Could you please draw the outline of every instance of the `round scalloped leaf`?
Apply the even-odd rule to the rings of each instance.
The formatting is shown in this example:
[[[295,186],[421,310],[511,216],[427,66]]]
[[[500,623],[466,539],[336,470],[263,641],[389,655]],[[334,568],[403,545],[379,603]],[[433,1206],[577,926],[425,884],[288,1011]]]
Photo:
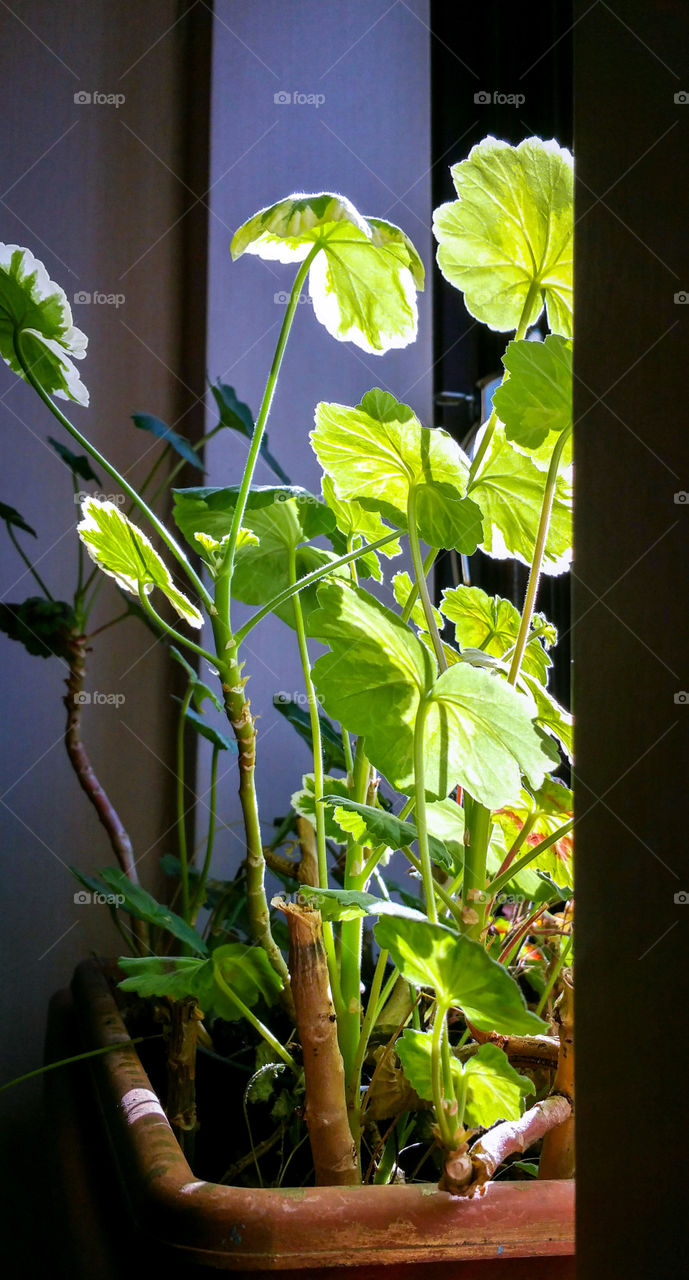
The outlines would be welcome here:
[[[529,326],[537,320],[545,302],[550,330],[570,338],[572,329],[573,174],[571,153],[554,142],[532,137],[515,146],[489,136],[472,149],[467,159],[451,168],[458,199],[440,206],[434,214],[434,232],[439,245],[437,257],[441,272],[450,283],[464,292],[465,305],[472,316],[498,331],[516,330],[521,321]],[[526,316],[522,315],[533,284],[538,286]]]
[[[63,289],[50,279],[44,265],[27,249],[16,245],[0,243],[0,354],[12,370],[21,377],[25,377],[15,346],[16,335],[21,334],[21,353],[45,391],[85,406],[89,403],[88,391],[79,378],[72,360],[85,358],[88,338],[81,330],[73,326],[71,310]]]
[[[260,211],[236,232],[230,249],[235,260],[246,252],[285,263],[304,260],[316,245],[320,247],[309,268],[309,291],[316,317],[337,340],[350,341],[369,353],[381,354],[390,349],[406,346],[416,338],[418,319],[415,291],[423,289],[423,265],[412,243],[401,229],[383,220],[364,218],[346,198],[332,193],[296,194]]]

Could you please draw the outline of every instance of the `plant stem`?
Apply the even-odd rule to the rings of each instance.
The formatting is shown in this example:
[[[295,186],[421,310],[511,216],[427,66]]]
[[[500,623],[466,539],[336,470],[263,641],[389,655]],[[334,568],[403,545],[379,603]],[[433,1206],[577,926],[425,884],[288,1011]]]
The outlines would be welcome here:
[[[217,777],[219,754],[219,747],[214,744],[212,751],[209,796],[209,814],[205,857],[198,881],[190,906],[190,923],[194,925],[199,911],[205,898],[205,888],[211,865],[216,831]]]
[[[399,537],[399,532],[393,532],[373,542],[345,554],[341,557],[313,571],[299,580],[296,585],[286,588],[258,610],[235,634],[236,643],[241,643],[262,619],[296,594],[334,572],[341,567],[373,550],[385,545]]]
[[[451,1130],[448,1115],[444,1104],[445,1098],[445,1078],[442,1059],[442,1040],[446,1033],[446,1026],[447,1006],[438,1002],[435,1013],[431,1042],[431,1079],[436,1119],[444,1146],[450,1151],[454,1144],[454,1135]]]
[[[429,920],[433,923],[437,923],[438,917],[435,895],[436,886],[433,875],[432,863],[430,855],[426,814],[425,783],[424,732],[426,716],[432,699],[425,695],[420,700],[415,719],[413,755],[414,759],[414,769],[416,812],[416,821],[422,878],[424,890],[426,910]]]
[[[12,526],[9,521],[6,521],[6,527],[10,540],[30,573],[49,601],[53,601],[54,598],[21,546],[13,532]]]
[[[487,452],[498,421],[497,412],[492,408],[481,443],[472,460],[467,485],[467,492],[475,480],[481,464]],[[528,317],[530,313],[536,296],[540,291],[540,281],[533,280],[528,291],[513,341],[519,341],[525,337],[528,327]],[[506,381],[509,376],[505,370],[501,385]]]
[[[27,379],[49,410],[72,437],[90,456],[120,487],[146,517],[186,574],[208,609],[212,606],[212,598],[181,547],[138,493],[124,478],[121,474],[70,421],[58,408],[33,374],[31,367],[25,359],[21,350],[21,333],[15,330],[14,339],[14,348],[19,362]]]
[[[370,1036],[376,1021],[381,1002],[381,992],[385,970],[388,959],[388,951],[380,950],[372,980],[365,1014],[348,1081],[346,1083],[347,1104],[352,1134],[359,1147],[360,1142],[361,1120],[361,1072],[368,1048]]]
[[[277,380],[302,286],[306,280],[313,259],[320,250],[320,245],[315,244],[302,263],[294,280],[261,404],[254,429],[230,529],[227,547],[220,572],[232,579],[237,539],[245,512],[248,495],[250,488],[276,386]]]
[[[178,837],[178,847],[181,870],[181,914],[186,923],[190,923],[189,876],[188,861],[188,853],[185,816],[185,764],[184,741],[186,725],[186,714],[189,708],[194,687],[190,684],[187,689],[181,705],[178,721],[176,739],[176,822]]]
[[[547,476],[542,507],[518,635],[507,681],[514,686],[518,677],[534,610],[557,483],[557,476],[563,449],[571,433],[571,426],[560,433],[554,448]]]
[[[360,1181],[359,1165],[348,1116],[344,1072],[330,990],[327,962],[323,947],[320,912],[284,902],[281,907],[286,917],[290,938],[289,960],[300,1041],[303,1053],[306,1098],[305,1115],[312,1151],[317,1185],[357,1185]]]
[[[415,577],[415,584],[418,590],[421,600],[428,630],[441,674],[447,670],[447,662],[435,618],[429,594],[425,571],[416,524],[416,488],[413,483],[410,487],[407,508],[407,517],[410,547]]]
[[[166,623],[152,606],[148,597],[140,584],[139,591],[139,599],[142,607],[157,627],[164,631],[178,644],[187,648],[192,652],[209,662],[215,667],[217,663],[216,657],[211,653],[187,638]]]
[[[292,599],[296,635],[308,703],[313,749],[314,777],[314,791],[318,872],[318,888],[328,889],[328,879],[324,805],[322,801],[324,794],[324,778],[322,740],[318,700],[313,683],[301,602],[298,592]],[[333,994],[338,988],[337,962],[332,924],[323,921],[323,937]],[[289,575],[291,584],[296,583],[296,550],[292,547],[289,552]]]
[[[65,732],[65,745],[70,763],[84,792],[93,806],[101,823],[105,829],[112,849],[122,870],[132,884],[139,883],[131,840],[115,808],[97,777],[81,738],[81,701],[86,669],[86,637],[82,635],[71,635],[69,643],[69,674],[66,682],[67,692],[64,701],[67,712]],[[149,941],[148,926],[132,916],[132,930],[140,949],[147,950]]]
[[[360,1039],[362,1015],[361,994],[361,949],[363,929],[362,918],[343,921],[340,927],[340,982],[342,1006],[338,1016],[338,1036],[344,1067],[349,1113],[353,1120],[353,1133],[358,1149],[360,1136],[356,1130],[356,1118],[358,1114],[358,1100],[353,1093],[353,1081],[357,1051]],[[369,762],[364,750],[364,738],[358,737],[355,748],[351,791],[352,799],[359,803],[366,803],[370,771]],[[345,865],[344,886],[345,890],[361,890],[364,885],[364,859],[362,846],[350,836],[347,842]]]
[[[265,1025],[229,986],[225,981],[217,965],[214,969],[215,979],[222,990],[237,1007],[245,1018],[278,1055],[296,1074],[298,1070],[297,1065],[289,1053],[280,1042]]]
[[[463,931],[471,938],[479,939],[485,926],[487,896],[485,892],[487,855],[492,827],[491,812],[484,806],[475,801],[470,796],[465,796],[465,830],[469,840],[465,845],[464,875],[462,887],[462,909]]]
[[[401,618],[402,622],[408,622],[412,612],[415,603],[419,596],[419,589],[418,584],[414,582],[408,596],[402,611]],[[423,576],[426,580],[431,569],[438,554],[438,548],[431,548],[428,552],[423,562]]]

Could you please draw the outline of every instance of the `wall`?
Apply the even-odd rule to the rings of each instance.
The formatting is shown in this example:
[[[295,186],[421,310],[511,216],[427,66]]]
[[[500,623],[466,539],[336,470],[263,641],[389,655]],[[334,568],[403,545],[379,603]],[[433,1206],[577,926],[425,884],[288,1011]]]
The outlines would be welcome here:
[[[174,423],[203,389],[203,361],[194,375],[183,323],[182,286],[190,235],[198,210],[188,188],[189,61],[198,35],[175,0],[150,5],[33,1],[1,11],[0,86],[2,133],[0,240],[29,246],[66,291],[124,295],[119,305],[100,302],[73,306],[75,321],[90,338],[89,354],[80,369],[91,394],[91,409],[72,406],[74,418],[131,478],[142,478],[153,456],[150,437],[134,431],[130,412],[144,409]],[[122,947],[103,906],[75,904],[69,862],[91,871],[114,860],[103,832],[70,770],[62,741],[65,668],[55,657],[43,662],[1,635],[3,699],[0,786],[2,933],[2,1081],[39,1064],[46,1006],[51,991],[68,982],[75,962],[91,949],[115,952]],[[129,621],[95,644],[87,690],[124,696],[122,707],[92,705],[84,710],[84,738],[104,784],[118,801],[133,838],[143,882],[155,883],[157,855],[166,850],[171,819],[171,715],[169,666],[148,631]],[[69,440],[28,387],[0,365],[1,500],[18,508],[39,535],[24,540],[29,551],[36,547],[40,573],[57,599],[70,594],[75,580],[77,515],[68,474],[46,442],[47,435]],[[27,1083],[3,1096],[11,1168],[26,1154],[39,1089]],[[14,603],[37,591],[2,530],[0,598]],[[121,600],[109,584],[100,593],[95,626],[121,612]],[[196,296],[204,302],[205,255],[203,242],[197,264]],[[125,96],[118,105],[93,101],[95,93]],[[196,84],[195,112],[202,112],[204,94]],[[204,155],[202,134],[194,162]],[[180,427],[193,426],[193,410]],[[74,99],[90,92],[91,104]]]

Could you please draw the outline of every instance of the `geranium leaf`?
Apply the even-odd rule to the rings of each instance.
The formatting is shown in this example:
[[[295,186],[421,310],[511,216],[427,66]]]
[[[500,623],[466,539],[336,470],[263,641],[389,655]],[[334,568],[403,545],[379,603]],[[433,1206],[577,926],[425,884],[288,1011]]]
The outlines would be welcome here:
[[[441,1003],[461,1008],[468,1020],[480,1030],[502,1034],[529,1034],[546,1032],[546,1024],[527,1008],[519,986],[504,967],[490,957],[481,944],[442,925],[429,922],[395,918],[390,916],[379,920],[373,931],[379,946],[387,951],[403,977],[415,987],[432,987]]]
[[[237,231],[232,242],[232,257],[237,260],[245,251],[280,262],[301,261],[318,245],[309,273],[309,290],[316,318],[340,341],[350,340],[365,351],[378,354],[395,347],[405,347],[416,337],[417,321],[416,291],[423,288],[423,266],[410,240],[398,227],[379,219],[365,219],[346,198],[326,192],[309,195],[298,193],[259,212]]]
[[[503,427],[497,426],[484,461],[469,491],[480,507],[483,517],[483,551],[496,559],[514,558],[527,565],[531,564],[544,495],[545,479],[543,473],[531,459],[516,450],[505,438]],[[543,573],[557,575],[568,569],[572,559],[572,501],[571,478],[568,472],[561,471],[558,475],[543,563]]]
[[[528,1077],[520,1075],[511,1065],[505,1053],[495,1045],[483,1044],[464,1064],[452,1053],[450,1063],[455,1094],[464,1104],[464,1123],[473,1128],[487,1128],[501,1120],[517,1120],[523,1112],[525,1095],[535,1092],[533,1083]],[[431,1063],[431,1034],[406,1028],[395,1044],[395,1049],[402,1065],[405,1076],[420,1098],[433,1101]]]
[[[371,915],[383,916],[392,915],[409,919],[421,920],[425,918],[421,911],[393,901],[379,898],[365,891],[337,889],[323,890],[301,885],[300,894],[308,905],[319,910],[323,919],[333,921],[347,921]]]
[[[103,483],[93,470],[89,458],[85,455],[78,455],[62,443],[48,436],[48,442],[74,475],[86,481],[92,481],[99,485]]]
[[[82,518],[77,530],[92,560],[123,589],[138,597],[140,588],[146,594],[150,594],[155,587],[161,590],[180,617],[197,629],[203,626],[202,614],[175,585],[167,567],[146,536],[114,503],[87,497],[82,502]]]
[[[0,630],[11,639],[23,644],[28,653],[45,658],[57,656],[69,661],[70,655],[70,641],[76,630],[76,619],[72,605],[67,602],[47,600],[43,597],[30,597],[20,603],[0,603]]]
[[[273,696],[273,705],[280,712],[312,750],[313,746],[310,715],[306,709],[285,693],[280,693]],[[327,773],[334,768],[346,771],[346,763],[342,739],[340,734],[330,720],[323,715],[319,714],[324,766]]]
[[[88,391],[79,378],[72,360],[85,358],[88,339],[86,335],[73,325],[71,309],[63,289],[50,279],[44,266],[28,249],[12,244],[0,243],[0,354],[12,370],[21,377],[26,377],[15,348],[15,334],[19,333],[23,357],[43,389],[49,393],[85,406],[89,403]]]
[[[555,142],[532,137],[514,146],[489,136],[472,149],[467,159],[451,168],[458,199],[440,206],[434,215],[434,233],[438,242],[438,263],[445,279],[464,292],[466,308],[472,316],[498,331],[515,330],[522,319],[528,327],[538,319],[545,301],[550,329],[569,338],[572,332],[572,277],[573,189],[572,156]],[[523,312],[532,286],[531,303],[525,316]]]
[[[572,342],[557,335],[548,335],[544,342],[519,341],[510,343],[503,357],[503,364],[509,375],[496,390],[493,397],[493,406],[504,425],[507,440],[529,450],[538,450],[548,439],[552,448],[556,435],[572,424]],[[562,459],[567,465],[571,460],[571,442],[570,454]]]
[[[448,432],[423,427],[410,408],[395,401],[393,397],[377,389],[367,394],[356,408],[335,404],[320,403],[316,410],[316,428],[311,434],[312,446],[324,471],[331,478],[336,496],[348,500],[355,499],[367,508],[377,511],[401,530],[406,530],[408,504],[413,491],[416,508],[416,522],[420,537],[430,545],[454,549],[471,555],[481,537],[481,511],[466,495],[468,470],[465,457]]]
[[[479,588],[461,585],[443,591],[440,606],[442,615],[455,624],[456,641],[461,649],[479,649],[500,659],[516,644],[521,619],[519,612],[510,601],[498,596],[490,597]],[[551,661],[543,644],[543,638],[550,644],[555,643],[556,633],[540,614],[533,618],[539,632],[527,641],[521,669],[545,685]]]
[[[223,383],[219,379],[210,386],[219,412],[220,424],[228,429],[237,431],[248,439],[252,439],[255,425],[251,411],[246,403],[239,400],[233,387]],[[267,432],[263,434],[259,453],[284,485],[291,486],[291,480],[269,450]]]
[[[535,810],[537,816],[535,823],[526,839],[522,852],[526,853],[548,838],[573,817],[573,799],[571,791],[559,780],[549,777],[535,794],[534,801],[524,793],[521,801],[497,811],[494,816],[495,820],[503,830],[507,844],[511,844],[520,832],[528,816]],[[562,837],[534,860],[529,866],[534,870],[538,870],[549,876],[556,885],[573,891],[573,833]]]
[[[136,427],[149,433],[162,440],[173,448],[177,454],[190,465],[203,473],[204,468],[198,455],[186,439],[154,415],[140,413],[132,414],[132,420]]]
[[[414,823],[401,820],[391,813],[353,801],[348,796],[340,800],[329,798],[323,802],[334,807],[334,820],[340,829],[354,836],[357,842],[370,846],[383,844],[392,850],[401,850],[409,847],[419,837]],[[446,870],[454,871],[454,862],[441,840],[429,834],[429,850],[433,861]]]
[[[120,868],[107,867],[100,871],[97,877],[88,877],[74,867],[69,867],[75,878],[91,891],[119,899],[116,906],[143,921],[163,929],[188,946],[199,956],[208,955],[208,948],[198,932],[178,915],[162,904],[138,884],[133,884]]]

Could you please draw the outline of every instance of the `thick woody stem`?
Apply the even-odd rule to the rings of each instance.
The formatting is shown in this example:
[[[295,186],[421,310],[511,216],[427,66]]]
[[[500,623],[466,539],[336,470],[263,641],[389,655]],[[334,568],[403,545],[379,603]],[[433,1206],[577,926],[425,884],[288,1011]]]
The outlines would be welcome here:
[[[170,1123],[188,1161],[193,1159],[195,1135],[198,1125],[196,1112],[195,1075],[198,1025],[202,1015],[194,996],[178,1001],[171,1001],[169,1007],[170,1019],[166,1026],[165,1034],[167,1043],[167,1078],[166,1111]]]
[[[473,1038],[479,1046],[486,1043],[494,1044],[505,1052],[508,1058],[517,1060],[523,1064],[556,1066],[559,1056],[559,1041],[555,1036],[537,1035],[532,1036],[504,1035],[494,1032],[483,1032],[468,1023]],[[463,1059],[472,1055],[476,1050],[475,1046],[467,1046],[465,1050],[461,1050],[459,1056]]]
[[[113,851],[123,872],[134,885],[139,883],[131,840],[117,812],[95,773],[81,738],[81,712],[87,642],[85,635],[73,635],[69,643],[69,674],[67,680],[67,693],[64,700],[67,711],[65,743],[69,760],[81,786],[94,808],[107,833]],[[143,948],[148,949],[148,926],[143,922],[132,918],[132,928],[137,941]]]
[[[439,1188],[455,1195],[472,1196],[483,1191],[485,1185],[508,1156],[523,1152],[546,1135],[551,1130],[567,1121],[572,1114],[572,1102],[562,1095],[553,1094],[525,1112],[519,1120],[500,1123],[491,1129],[467,1151],[466,1144],[448,1157]]]
[[[566,969],[561,976],[563,987],[562,994],[556,1006],[554,1015],[559,1027],[560,1049],[554,1085],[554,1091],[568,1098],[574,1104],[574,1004],[573,973],[571,969]],[[573,1177],[575,1167],[574,1111],[564,1123],[545,1136],[539,1166],[539,1179],[563,1179]]]
[[[360,1185],[360,1175],[355,1146],[349,1124],[345,1088],[344,1068],[338,1042],[336,1017],[331,997],[327,961],[323,944],[321,916],[319,911],[287,903],[276,903],[285,914],[290,936],[289,964],[299,1037],[302,1046],[306,1097],[305,1113],[315,1170],[316,1186]]]
[[[238,749],[239,783],[239,796],[244,822],[246,841],[246,861],[247,907],[253,936],[265,950],[272,965],[283,981],[282,1001],[291,1016],[294,1011],[288,970],[281,952],[272,935],[268,904],[265,889],[265,858],[262,841],[255,781],[256,747],[256,727],[244,689],[245,683],[238,665],[234,662],[226,671],[222,684],[225,710],[235,735]]]

